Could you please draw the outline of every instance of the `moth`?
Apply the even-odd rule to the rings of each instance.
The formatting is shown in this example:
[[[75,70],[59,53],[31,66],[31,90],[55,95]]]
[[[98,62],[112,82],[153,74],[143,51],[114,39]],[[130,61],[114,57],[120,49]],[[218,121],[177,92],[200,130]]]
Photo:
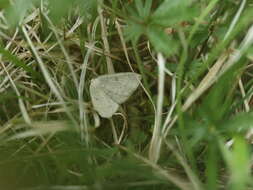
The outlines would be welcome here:
[[[133,93],[136,90],[140,83],[141,77],[141,75],[131,72],[125,72],[123,73],[122,73],[102,75],[96,78],[91,80],[90,89],[91,100],[94,108],[99,114],[101,117],[106,118],[110,118],[118,109],[120,104],[124,103]]]

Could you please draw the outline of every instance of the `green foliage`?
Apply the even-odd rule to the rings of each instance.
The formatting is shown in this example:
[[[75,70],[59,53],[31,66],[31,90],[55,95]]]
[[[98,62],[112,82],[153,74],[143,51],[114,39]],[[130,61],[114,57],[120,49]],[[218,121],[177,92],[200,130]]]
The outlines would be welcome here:
[[[152,25],[147,28],[147,35],[151,43],[155,48],[157,52],[161,52],[168,56],[176,52],[178,46],[176,42],[162,30],[163,29],[156,26]]]
[[[57,1],[59,0],[53,0],[49,1],[49,7],[51,18],[56,22],[58,22],[62,20],[62,18],[66,18],[66,16],[71,10],[76,9],[77,9],[84,18],[86,22],[88,22],[92,20],[96,14],[97,8],[97,0],[90,1],[74,0],[71,1],[67,0]]]
[[[230,170],[230,174],[231,176],[230,181],[228,185],[228,188],[232,190],[242,190],[246,188],[248,183],[250,182],[250,176],[249,178],[250,170],[250,153],[249,148],[246,141],[245,140],[242,136],[236,135],[234,139],[234,145],[232,150],[228,150],[226,146],[220,143],[222,145],[220,145],[224,158],[227,163]]]
[[[182,22],[183,21],[192,21],[195,16],[199,15],[199,11],[197,7],[191,2],[193,1],[185,0],[176,1],[164,0],[160,5],[154,12],[151,17],[151,22],[157,25],[161,25],[165,27],[169,27],[174,26]]]
[[[224,122],[222,126],[224,131],[224,132],[228,133],[235,134],[239,132],[243,134],[245,134],[248,130],[252,128],[253,124],[253,113],[251,112],[247,113],[240,113],[232,117]]]
[[[8,0],[0,0],[0,9],[4,9],[8,7],[10,3],[10,1]]]
[[[49,9],[51,18],[54,22],[58,23],[69,14],[71,10],[75,9],[82,15],[86,22],[93,20],[96,14],[97,6],[97,0],[90,1],[74,0],[73,1],[65,0],[57,1],[59,0],[51,0],[44,4],[44,7]],[[30,13],[32,9],[36,7],[40,4],[40,0],[17,0],[10,4],[8,0],[1,0],[0,3],[5,9],[7,16],[8,22],[10,26],[14,27],[17,25],[21,24],[21,23],[26,15]]]
[[[130,16],[129,18],[128,25],[129,25],[125,32],[127,40],[131,39],[136,43],[142,34],[146,35],[154,47],[156,51],[161,52],[168,56],[175,53],[178,47],[178,42],[169,35],[165,33],[165,29],[169,27],[174,27],[178,28],[181,22],[191,21],[197,14],[197,7],[190,7],[192,6],[190,1],[178,1],[172,2],[168,0],[163,2],[152,14],[151,9],[151,5],[153,1],[149,0],[144,1],[144,3],[140,0],[135,1],[135,10],[133,7],[129,7],[128,12]]]
[[[30,66],[26,65],[23,61],[19,60],[16,56],[12,54],[7,50],[6,50],[0,46],[0,54],[9,61],[10,61],[16,66],[21,68],[32,75],[35,79],[40,79],[41,75],[37,72]]]
[[[28,11],[32,6],[35,1],[36,0],[21,0],[19,1],[15,1],[15,3],[7,5],[7,7],[6,12],[9,25],[13,27],[19,24],[22,22],[26,15]]]

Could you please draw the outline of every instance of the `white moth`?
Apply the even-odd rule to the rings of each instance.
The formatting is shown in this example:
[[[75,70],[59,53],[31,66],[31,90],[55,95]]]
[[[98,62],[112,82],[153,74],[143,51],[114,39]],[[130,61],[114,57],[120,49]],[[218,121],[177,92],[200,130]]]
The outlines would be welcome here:
[[[90,93],[92,102],[94,109],[98,112],[101,117],[108,118],[112,117],[112,116],[117,110],[120,104],[126,101],[138,87],[140,82],[141,76],[138,74],[130,72],[123,72],[125,73],[121,73],[113,74],[103,75],[91,80],[90,89]]]

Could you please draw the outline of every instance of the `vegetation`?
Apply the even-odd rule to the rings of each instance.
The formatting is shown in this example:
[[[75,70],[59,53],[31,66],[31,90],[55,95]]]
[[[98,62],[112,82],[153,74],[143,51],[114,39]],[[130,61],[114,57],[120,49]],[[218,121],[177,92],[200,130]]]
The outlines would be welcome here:
[[[252,160],[251,129],[253,125],[253,45],[253,0],[247,0],[173,0],[60,0],[0,0],[0,163],[0,189],[19,190],[83,190],[88,189],[101,190],[105,189],[144,190],[180,189],[185,190],[212,190],[219,189],[240,190],[253,189],[251,166]],[[92,79],[102,75],[122,72],[133,72],[141,74],[141,85],[110,119],[99,117],[92,104],[89,87]]]

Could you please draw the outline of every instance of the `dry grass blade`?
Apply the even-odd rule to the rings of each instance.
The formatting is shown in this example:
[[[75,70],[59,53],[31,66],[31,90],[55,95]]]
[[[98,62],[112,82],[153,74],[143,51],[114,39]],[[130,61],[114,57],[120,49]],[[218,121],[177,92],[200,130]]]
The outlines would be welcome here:
[[[203,79],[195,90],[189,96],[185,102],[182,108],[183,111],[186,111],[192,104],[193,103],[215,82],[217,75],[219,72],[224,63],[228,56],[227,54],[223,55],[218,59],[218,60],[212,67]]]
[[[76,125],[77,126],[76,122],[74,118],[68,109],[62,96],[60,92],[57,87],[53,81],[51,76],[48,70],[44,64],[36,49],[33,44],[31,40],[25,27],[26,26],[22,26],[22,30],[28,43],[32,50],[39,65],[43,75],[46,81],[54,94],[62,104],[66,112],[69,117]]]
[[[103,15],[103,10],[100,5],[99,7],[98,5],[98,12],[100,20],[101,26],[101,33],[102,31],[101,35],[103,40],[105,52],[108,54],[110,54],[110,50],[109,43],[107,37],[108,36],[107,33],[107,29]],[[110,57],[108,56],[106,56],[106,60],[107,64],[108,73],[111,74],[115,72],[114,69],[112,61]]]
[[[37,137],[48,134],[54,134],[61,131],[69,130],[71,128],[67,125],[69,124],[65,121],[52,121],[48,122],[35,122],[31,123],[31,129],[24,132],[22,132],[12,136],[5,141],[10,141],[14,140],[27,138],[30,137]]]
[[[161,145],[162,137],[161,131],[162,119],[162,112],[164,95],[164,91],[165,75],[165,70],[164,72],[165,64],[165,60],[162,54],[158,54],[158,62],[157,60],[159,72],[158,75],[158,89],[157,110],[155,118],[155,122],[153,131],[152,138],[150,143],[149,154],[149,159],[155,163],[158,161],[160,154]]]

